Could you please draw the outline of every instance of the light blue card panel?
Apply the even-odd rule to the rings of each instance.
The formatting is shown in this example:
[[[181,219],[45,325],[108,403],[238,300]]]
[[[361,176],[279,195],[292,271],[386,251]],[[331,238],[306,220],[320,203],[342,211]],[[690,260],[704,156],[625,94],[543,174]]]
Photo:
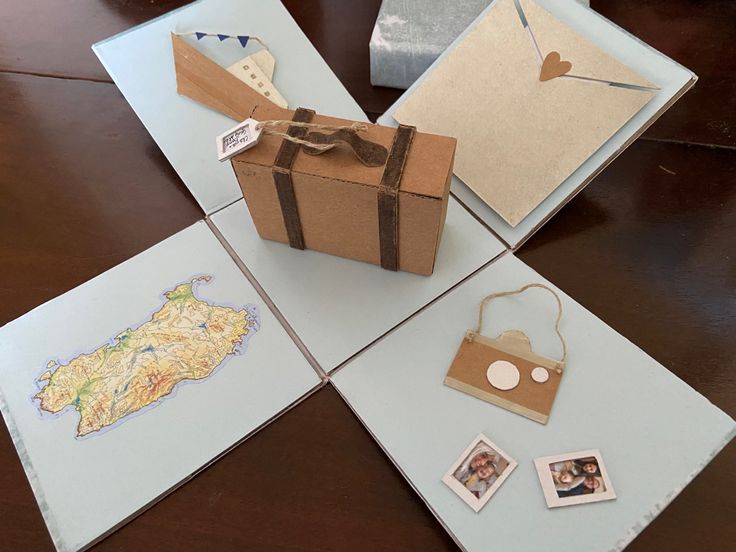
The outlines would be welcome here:
[[[542,282],[557,289],[512,255],[507,253],[333,374],[332,381],[382,447],[458,543],[467,551],[514,550],[530,552],[573,549],[591,551],[615,551],[627,545],[735,435],[735,422],[649,356],[559,290],[564,312],[561,327],[569,352],[565,373],[547,426],[542,425],[444,385],[443,380],[467,329],[476,327],[479,299],[493,292],[517,289],[530,282]],[[614,500],[548,510],[533,462],[534,458],[596,448],[600,450],[617,496]],[[440,480],[478,433],[485,434],[518,462],[518,466],[478,515]],[[559,359],[560,345],[553,330],[557,304],[546,291],[534,289],[517,296],[495,300],[487,309],[484,335],[494,337],[504,330],[519,329],[527,333],[536,352]]]
[[[452,178],[451,192],[475,213],[499,236],[514,249],[518,247],[581,190],[596,175],[663,113],[666,109],[692,86],[697,78],[693,73],[631,35],[602,16],[572,0],[535,0],[538,4],[578,33],[597,45],[603,50],[637,72],[660,88],[649,102],[599,149],[565,180],[535,209],[515,227],[511,227],[494,211],[489,207],[457,177]],[[398,99],[378,121],[381,125],[398,126],[393,116],[397,109],[463,39],[485,15],[491,9],[492,3],[476,19],[402,96]]]
[[[278,0],[202,0],[94,45],[93,49],[127,100],[193,195],[208,214],[242,197],[239,186],[229,163],[221,163],[217,160],[215,138],[234,125],[234,121],[190,99],[178,96],[177,91],[170,33],[195,31],[236,35],[253,35],[263,40],[276,60],[273,82],[292,107],[309,107],[322,114],[357,120],[366,120],[365,115]],[[220,41],[215,37],[207,37],[199,41],[192,37],[187,37],[199,50],[225,67],[261,48],[252,40],[244,50],[237,40]]]
[[[120,525],[321,384],[319,377],[205,223],[201,221],[130,260],[0,328],[0,407],[54,542],[59,551],[80,549]],[[259,328],[245,337],[235,353],[213,359],[210,349],[197,349],[196,362],[212,362],[215,369],[201,379],[180,381],[167,396],[101,429],[77,438],[80,416],[73,403],[56,415],[43,411],[32,398],[39,390],[38,379],[52,361],[63,367],[74,359],[108,345],[107,352],[130,346],[120,334],[128,328],[136,330],[168,301],[162,294],[203,275],[212,277],[193,286],[193,295],[209,304],[247,310],[259,320]],[[113,412],[119,397],[130,396],[127,385],[159,385],[161,372],[136,369],[110,393],[78,391],[88,413]],[[143,355],[155,355],[158,366],[173,354],[169,333],[146,330],[147,345],[135,338],[137,366],[144,366]],[[225,331],[214,326],[224,319],[212,316],[200,331]],[[90,379],[119,377],[108,371],[97,372]],[[172,306],[184,296],[169,297]],[[53,385],[66,385],[63,379]]]
[[[377,266],[312,251],[295,250],[284,244],[262,240],[257,233],[244,201],[240,201],[213,215],[212,220],[221,233],[250,271],[324,370],[330,371],[434,299],[504,251],[504,246],[455,200],[450,197],[446,225],[444,229],[433,275],[429,277],[401,272],[391,272]]]

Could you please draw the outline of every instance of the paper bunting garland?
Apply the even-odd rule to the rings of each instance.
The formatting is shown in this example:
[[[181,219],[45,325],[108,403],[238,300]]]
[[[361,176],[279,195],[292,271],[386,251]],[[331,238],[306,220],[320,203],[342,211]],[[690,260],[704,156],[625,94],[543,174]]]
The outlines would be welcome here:
[[[210,36],[214,37],[215,36],[222,42],[228,39],[237,39],[240,43],[243,48],[245,48],[251,38],[252,38],[262,44],[263,44],[258,38],[245,35],[231,35],[216,33],[193,32],[191,33],[182,33],[182,35],[192,35],[196,36],[197,40],[201,40],[205,37]]]

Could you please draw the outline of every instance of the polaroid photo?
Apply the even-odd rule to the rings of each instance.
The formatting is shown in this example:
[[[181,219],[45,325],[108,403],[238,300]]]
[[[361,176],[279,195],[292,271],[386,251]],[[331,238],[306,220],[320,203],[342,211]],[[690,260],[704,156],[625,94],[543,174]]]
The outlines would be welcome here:
[[[546,501],[549,508],[611,500],[617,498],[601,456],[600,451],[594,449],[558,455],[538,458],[534,461]]]
[[[481,510],[510,474],[518,466],[516,461],[484,435],[480,434],[473,441],[443,477],[442,481],[449,487],[467,504],[477,513]]]

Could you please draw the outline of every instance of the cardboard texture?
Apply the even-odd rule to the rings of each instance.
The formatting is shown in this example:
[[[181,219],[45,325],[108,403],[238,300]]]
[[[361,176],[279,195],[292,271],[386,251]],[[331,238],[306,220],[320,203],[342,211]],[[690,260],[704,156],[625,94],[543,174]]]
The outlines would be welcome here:
[[[531,0],[497,0],[469,33],[425,79],[396,110],[394,117],[401,123],[415,125],[421,131],[455,136],[459,143],[454,173],[513,228],[518,224],[640,110],[651,98],[656,86],[554,17]],[[572,63],[570,74],[543,81],[539,78],[543,59],[553,50]]]
[[[562,377],[562,370],[558,370],[558,362],[533,354],[528,339],[523,333],[512,331],[503,334],[497,339],[493,339],[469,332],[463,340],[445,379],[445,384],[448,386],[543,424],[547,423]],[[510,362],[519,370],[520,376],[519,384],[512,389],[502,391],[490,384],[486,374],[490,364],[499,360]],[[538,383],[532,380],[532,371],[538,367],[546,368],[549,378],[545,383]]]
[[[480,301],[477,328],[467,331],[445,379],[445,384],[454,388],[543,424],[547,423],[559,386],[567,358],[567,347],[560,328],[563,312],[562,301],[553,289],[541,283],[530,283],[516,290],[491,293]],[[482,335],[484,313],[490,301],[522,294],[531,289],[543,289],[553,295],[557,305],[557,314],[554,324],[554,329],[562,348],[561,360],[553,360],[533,352],[530,339],[524,332],[516,329],[504,331],[498,338],[493,339]]]
[[[386,170],[384,166],[370,167],[361,163],[349,148],[339,147],[317,156],[297,153],[288,170],[293,190],[280,195],[274,181],[275,165],[283,141],[282,137],[264,134],[257,146],[233,158],[232,164],[259,235],[263,238],[392,268],[391,263],[382,262],[378,200]],[[432,273],[445,219],[456,141],[452,138],[416,132],[401,171],[395,200],[397,207],[396,223],[398,261],[393,264],[399,270],[428,275]],[[176,35],[172,34],[178,92],[238,120],[293,120],[294,112],[276,106]],[[392,150],[396,129],[369,124],[360,137]],[[293,194],[303,240],[290,238],[282,199]],[[353,121],[314,114],[310,122],[333,126],[349,126]]]

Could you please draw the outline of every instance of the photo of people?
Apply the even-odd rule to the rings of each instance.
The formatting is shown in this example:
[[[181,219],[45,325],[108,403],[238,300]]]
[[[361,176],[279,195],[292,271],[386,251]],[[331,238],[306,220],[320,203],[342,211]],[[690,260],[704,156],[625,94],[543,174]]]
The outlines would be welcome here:
[[[601,474],[597,459],[593,457],[586,457],[577,459],[551,463],[549,467],[558,497],[562,498],[587,494],[603,493],[607,490]]]
[[[535,463],[549,507],[600,501],[616,498],[599,452],[594,450],[537,459]]]
[[[503,481],[516,466],[516,462],[484,436],[480,435],[473,442],[445,476],[442,480],[477,512],[490,498]]]

